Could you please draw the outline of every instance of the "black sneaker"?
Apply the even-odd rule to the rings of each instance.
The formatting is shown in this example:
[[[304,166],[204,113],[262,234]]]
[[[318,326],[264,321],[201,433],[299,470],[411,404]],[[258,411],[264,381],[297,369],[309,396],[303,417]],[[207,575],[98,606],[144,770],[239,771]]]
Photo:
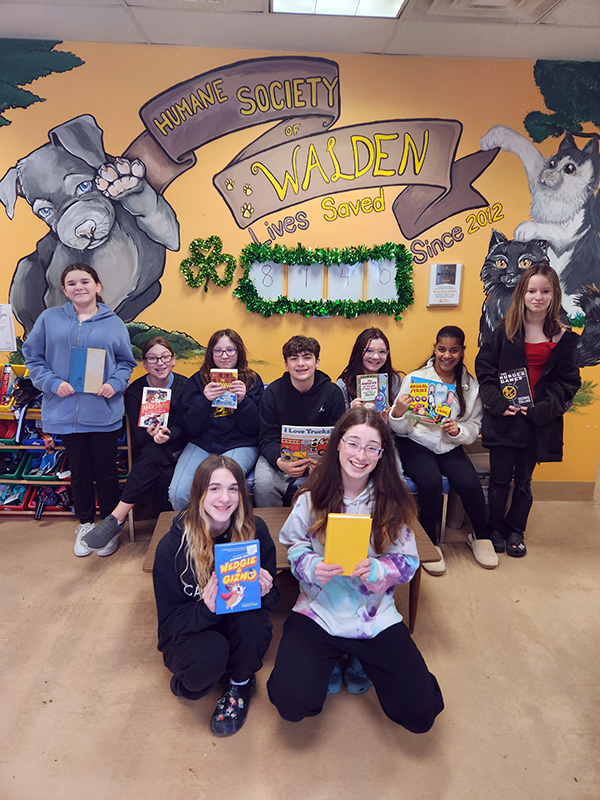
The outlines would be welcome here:
[[[225,692],[219,699],[210,721],[210,726],[213,733],[219,736],[229,736],[239,731],[245,721],[251,696],[255,692],[256,682],[255,675],[252,675],[248,683],[243,685],[235,685],[228,683]]]

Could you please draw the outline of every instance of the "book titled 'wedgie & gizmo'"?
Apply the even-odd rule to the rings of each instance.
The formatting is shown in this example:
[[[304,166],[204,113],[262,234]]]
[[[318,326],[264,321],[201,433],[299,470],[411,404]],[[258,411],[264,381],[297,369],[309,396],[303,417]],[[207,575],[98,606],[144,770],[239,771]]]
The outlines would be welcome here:
[[[216,614],[227,614],[261,608],[261,595],[259,579],[260,567],[260,544],[258,538],[248,541],[214,544],[215,571],[218,583],[216,602]]]

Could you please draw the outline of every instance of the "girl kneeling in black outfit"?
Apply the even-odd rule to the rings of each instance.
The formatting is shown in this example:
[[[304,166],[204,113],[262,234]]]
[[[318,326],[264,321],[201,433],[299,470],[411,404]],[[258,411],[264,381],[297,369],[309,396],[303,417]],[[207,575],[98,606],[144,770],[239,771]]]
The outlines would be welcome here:
[[[158,543],[153,572],[154,589],[158,615],[158,649],[162,651],[165,664],[172,673],[171,690],[178,697],[200,699],[222,678],[224,691],[209,722],[213,733],[224,736],[236,733],[244,723],[250,699],[255,689],[255,674],[262,666],[262,659],[270,644],[272,627],[268,614],[277,601],[278,591],[273,582],[276,574],[275,547],[264,520],[254,517],[241,467],[231,457],[212,455],[200,463],[193,480],[189,506],[175,518],[171,529]],[[262,605],[260,609],[221,615],[216,614],[217,581],[214,569],[214,544],[254,539],[260,540],[260,582]]]

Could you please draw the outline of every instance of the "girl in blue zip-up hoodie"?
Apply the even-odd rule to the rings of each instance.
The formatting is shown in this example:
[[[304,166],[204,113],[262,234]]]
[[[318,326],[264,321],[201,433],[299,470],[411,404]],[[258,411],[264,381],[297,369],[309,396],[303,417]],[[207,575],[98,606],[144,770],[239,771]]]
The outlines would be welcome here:
[[[136,362],[132,354],[128,332],[123,322],[100,298],[102,286],[95,270],[88,265],[76,263],[68,266],[60,277],[63,291],[70,302],[47,309],[39,316],[23,347],[23,353],[34,385],[43,392],[42,409],[42,424],[45,431],[60,436],[67,452],[76,514],[81,521],[76,530],[75,555],[88,554],[89,550],[81,546],[81,538],[93,527],[95,514],[94,482],[97,489],[101,517],[107,516],[119,500],[118,474],[116,466],[117,444],[124,414],[123,393]],[[103,383],[96,394],[76,392],[69,382],[72,347],[100,348],[106,352]],[[100,551],[100,555],[111,555],[118,548],[118,537]]]

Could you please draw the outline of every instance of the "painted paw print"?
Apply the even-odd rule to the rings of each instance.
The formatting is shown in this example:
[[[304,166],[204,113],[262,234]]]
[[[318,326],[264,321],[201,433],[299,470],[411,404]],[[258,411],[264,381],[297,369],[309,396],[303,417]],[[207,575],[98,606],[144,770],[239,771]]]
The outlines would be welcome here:
[[[252,186],[249,184],[245,184],[243,188],[243,191],[246,196],[250,196],[253,192]]]
[[[230,191],[234,188],[235,183],[234,181],[230,179],[226,179],[225,182],[225,188]]]
[[[244,203],[241,207],[240,211],[242,216],[247,219],[251,217],[254,212],[253,206],[249,203]]]
[[[145,168],[144,163],[137,159],[130,161],[124,158],[116,158],[114,163],[103,164],[98,170],[95,180],[96,186],[106,197],[123,199],[130,194],[140,191],[142,182],[145,177]]]

